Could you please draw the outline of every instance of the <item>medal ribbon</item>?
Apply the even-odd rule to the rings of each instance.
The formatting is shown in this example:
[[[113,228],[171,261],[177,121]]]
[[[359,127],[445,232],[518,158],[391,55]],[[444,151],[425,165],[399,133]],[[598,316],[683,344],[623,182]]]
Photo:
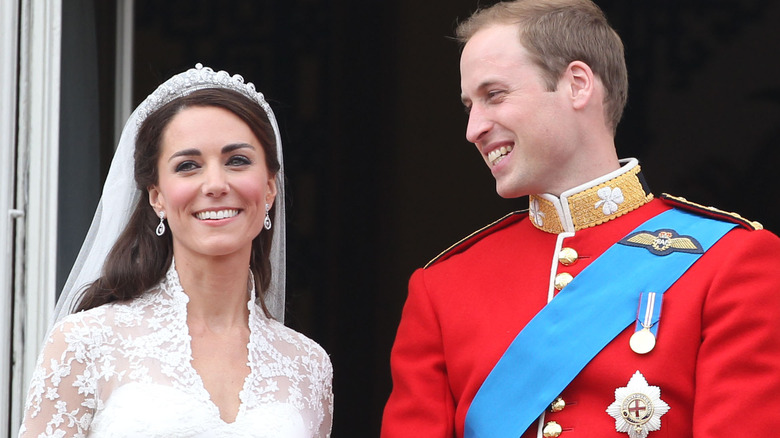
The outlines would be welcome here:
[[[644,329],[650,330],[654,336],[657,336],[658,324],[660,318],[662,299],[663,294],[658,294],[654,292],[648,293],[640,293],[640,302],[638,312],[642,312],[637,315],[636,330],[637,331]]]
[[[478,391],[467,412],[465,423],[465,438],[518,438],[578,374],[590,360],[620,333],[637,320],[637,298],[642,291],[656,291],[656,304],[660,312],[660,296],[697,261],[701,254],[677,251],[664,255],[654,255],[645,248],[615,244],[582,271],[524,327],[499,360]],[[705,251],[737,225],[698,216],[675,209],[671,209],[643,223],[634,231],[645,230],[673,229],[682,235],[694,236]]]

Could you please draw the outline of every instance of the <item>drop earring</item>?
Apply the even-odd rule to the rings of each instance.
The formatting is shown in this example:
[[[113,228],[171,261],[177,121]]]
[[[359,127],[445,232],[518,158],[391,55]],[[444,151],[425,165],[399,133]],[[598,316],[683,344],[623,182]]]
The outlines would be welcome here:
[[[264,221],[264,226],[266,230],[270,230],[272,226],[272,223],[269,215],[270,205],[266,203],[265,205],[266,211],[266,213]]]
[[[160,211],[159,214],[160,222],[156,228],[155,232],[157,236],[161,236],[165,233],[166,229],[164,222],[165,215],[164,211]]]

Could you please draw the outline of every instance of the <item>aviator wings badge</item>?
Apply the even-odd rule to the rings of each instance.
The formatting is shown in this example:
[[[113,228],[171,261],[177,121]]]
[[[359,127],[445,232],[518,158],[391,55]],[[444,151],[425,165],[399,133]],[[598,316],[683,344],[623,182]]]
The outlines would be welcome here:
[[[703,254],[704,250],[699,242],[691,236],[683,235],[679,235],[676,231],[669,229],[661,229],[654,232],[644,231],[638,231],[631,234],[620,240],[618,243],[629,246],[641,247],[646,249],[655,255],[664,256],[676,252]]]
[[[661,421],[660,417],[669,411],[669,405],[660,399],[660,388],[656,386],[649,386],[646,380],[638,370],[629,381],[626,387],[616,388],[615,393],[616,400],[605,411],[616,420],[616,431],[627,433],[630,438],[646,438],[650,432],[659,430],[661,426]]]

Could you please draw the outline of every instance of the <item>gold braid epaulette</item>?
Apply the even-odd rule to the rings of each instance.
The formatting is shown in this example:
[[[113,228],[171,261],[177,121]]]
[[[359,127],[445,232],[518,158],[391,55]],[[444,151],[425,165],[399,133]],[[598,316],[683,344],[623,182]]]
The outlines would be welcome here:
[[[706,206],[693,202],[689,201],[685,198],[663,193],[660,198],[674,206],[700,213],[700,214],[738,224],[745,228],[753,230],[759,230],[763,229],[763,225],[759,222],[749,220],[736,213],[722,210],[710,206]]]
[[[528,210],[525,210],[515,211],[473,232],[448,248],[432,259],[424,266],[424,269],[439,261],[443,260],[456,253],[468,245],[477,241],[490,231],[494,231],[498,225],[507,225],[515,221],[506,221],[515,216],[521,216],[517,219],[522,219],[522,215],[527,214]]]

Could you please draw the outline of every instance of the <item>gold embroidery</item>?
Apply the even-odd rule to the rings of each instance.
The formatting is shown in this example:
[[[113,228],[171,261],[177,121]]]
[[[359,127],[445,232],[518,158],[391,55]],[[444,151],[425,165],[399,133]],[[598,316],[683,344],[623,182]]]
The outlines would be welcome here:
[[[681,204],[687,205],[695,208],[708,211],[720,216],[726,216],[730,217],[734,220],[756,230],[762,230],[763,226],[760,222],[747,219],[737,213],[726,211],[713,207],[700,204],[690,201],[683,197],[679,197],[663,193],[660,198],[674,200],[675,201]]]
[[[575,231],[577,231],[604,223],[636,209],[653,199],[652,193],[646,193],[638,177],[641,166],[637,165],[627,172],[613,179],[571,195],[567,199]],[[544,215],[542,224],[532,221],[536,227],[544,231],[556,234],[562,233],[565,229],[553,203],[539,196],[532,195],[529,200],[533,210],[534,203],[538,203],[539,209]]]
[[[558,234],[563,232],[564,230],[556,208],[552,202],[540,197],[531,197],[529,204],[531,208],[529,213],[532,221],[536,227],[552,233]],[[535,200],[538,203],[534,204]]]

